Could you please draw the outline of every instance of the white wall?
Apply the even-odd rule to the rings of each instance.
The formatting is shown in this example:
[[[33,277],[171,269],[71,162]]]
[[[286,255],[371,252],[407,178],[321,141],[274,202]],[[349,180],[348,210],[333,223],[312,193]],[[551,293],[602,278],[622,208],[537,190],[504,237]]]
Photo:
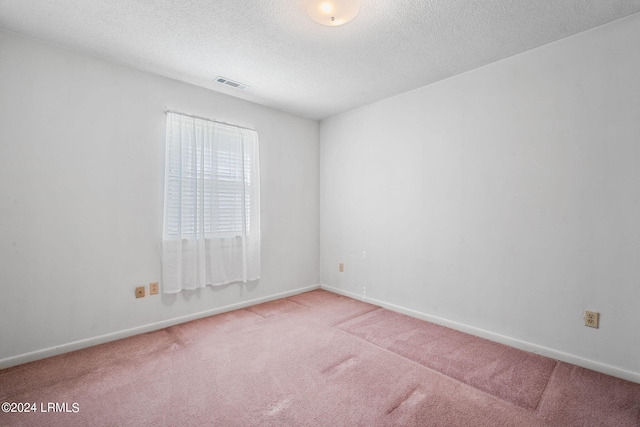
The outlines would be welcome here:
[[[293,292],[319,283],[319,123],[190,85],[79,54],[0,31],[0,368],[10,365],[165,325],[187,316]],[[262,277],[259,283],[233,284],[225,287],[134,299],[134,288],[160,279],[163,194],[165,107],[257,129],[261,146],[262,210]]]
[[[640,48],[640,15],[636,15],[405,94],[321,122],[321,278],[323,285],[353,295],[361,295],[366,285],[366,297],[496,339],[640,381]],[[583,327],[582,315],[585,308],[602,312],[600,330]],[[338,273],[338,262],[345,262],[345,273]]]

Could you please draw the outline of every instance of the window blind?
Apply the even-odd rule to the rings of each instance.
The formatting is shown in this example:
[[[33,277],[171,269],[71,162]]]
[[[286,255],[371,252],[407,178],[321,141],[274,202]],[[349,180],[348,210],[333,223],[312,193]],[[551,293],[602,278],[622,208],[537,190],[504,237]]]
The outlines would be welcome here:
[[[259,259],[248,256],[259,252],[259,154],[257,133],[253,130],[174,113],[167,113],[166,148],[164,245],[170,247],[180,242],[179,246],[198,246],[198,242],[202,243],[198,253],[205,270],[198,273],[203,283],[190,284],[177,269],[184,270],[184,263],[167,273],[167,277],[175,277],[176,287],[186,288],[199,287],[209,284],[222,284],[237,280],[253,280],[257,274],[248,276],[247,271],[257,271],[247,264],[259,265]],[[235,247],[236,238],[244,246],[236,253],[245,254],[241,260],[234,259],[229,264],[237,267],[224,267],[225,272],[236,271],[223,277],[211,274],[209,264],[219,264],[229,258],[229,254],[214,250],[213,246],[225,245]],[[219,259],[207,259],[215,253],[219,254]],[[187,268],[200,268],[192,265],[196,261],[188,263]],[[238,275],[239,264],[243,273]],[[165,261],[163,252],[163,272]],[[167,260],[168,266],[174,262]]]

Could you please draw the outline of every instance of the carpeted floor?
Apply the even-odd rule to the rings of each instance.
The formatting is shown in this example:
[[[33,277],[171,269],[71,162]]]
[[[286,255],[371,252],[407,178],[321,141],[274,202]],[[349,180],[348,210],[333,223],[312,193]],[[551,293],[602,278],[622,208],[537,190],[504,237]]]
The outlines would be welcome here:
[[[318,290],[102,345],[0,371],[0,402],[35,403],[36,413],[0,413],[0,426],[436,426],[640,426],[640,384],[632,383],[441,327],[326,291]]]

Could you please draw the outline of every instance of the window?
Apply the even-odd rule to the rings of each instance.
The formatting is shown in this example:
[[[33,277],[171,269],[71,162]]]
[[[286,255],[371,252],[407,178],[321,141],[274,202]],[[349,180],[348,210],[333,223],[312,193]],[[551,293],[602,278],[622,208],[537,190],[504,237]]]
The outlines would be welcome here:
[[[239,281],[255,280],[259,278],[260,264],[260,223],[259,150],[257,134],[254,130],[247,129],[175,113],[167,113],[166,134],[165,204],[163,246],[163,292],[170,293],[212,285],[218,285]]]

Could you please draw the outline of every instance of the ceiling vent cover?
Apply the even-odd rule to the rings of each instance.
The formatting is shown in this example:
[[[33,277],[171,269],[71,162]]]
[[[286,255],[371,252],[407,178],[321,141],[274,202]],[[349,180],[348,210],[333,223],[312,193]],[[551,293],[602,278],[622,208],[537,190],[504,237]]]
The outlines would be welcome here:
[[[249,86],[241,83],[236,82],[221,76],[216,77],[216,82],[232,87],[239,90],[245,90],[250,87]]]

